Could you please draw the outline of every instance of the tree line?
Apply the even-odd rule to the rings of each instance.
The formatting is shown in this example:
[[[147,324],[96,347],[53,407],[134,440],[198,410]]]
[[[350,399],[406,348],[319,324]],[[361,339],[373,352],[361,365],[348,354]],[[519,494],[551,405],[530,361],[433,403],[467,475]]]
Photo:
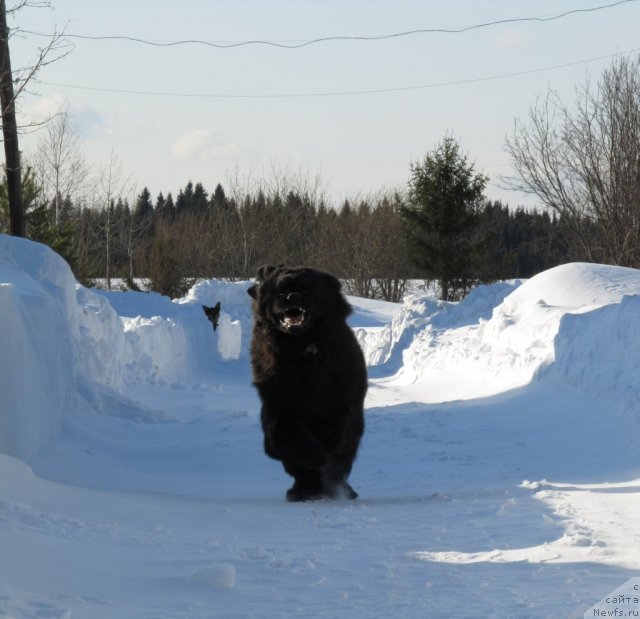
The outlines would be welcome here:
[[[347,293],[396,301],[402,298],[410,279],[432,278],[429,269],[412,259],[404,214],[409,199],[397,193],[347,200],[336,206],[329,206],[324,197],[305,190],[258,187],[229,197],[220,183],[210,194],[203,184],[188,182],[176,195],[159,193],[154,197],[146,186],[131,203],[123,197],[114,198],[101,208],[76,205],[70,196],[49,201],[45,200],[31,169],[23,177],[28,237],[48,244],[65,257],[80,280],[89,284],[101,279],[108,288],[116,277],[134,289],[139,278],[147,279],[150,289],[175,297],[184,293],[197,278],[246,279],[252,277],[260,264],[271,263],[305,264],[333,272],[345,282]],[[472,243],[476,251],[467,258],[468,282],[485,282],[508,278],[526,277],[571,259],[565,228],[556,216],[518,208],[513,210],[500,202],[484,201],[475,216]],[[0,187],[0,231],[8,225],[4,183]]]

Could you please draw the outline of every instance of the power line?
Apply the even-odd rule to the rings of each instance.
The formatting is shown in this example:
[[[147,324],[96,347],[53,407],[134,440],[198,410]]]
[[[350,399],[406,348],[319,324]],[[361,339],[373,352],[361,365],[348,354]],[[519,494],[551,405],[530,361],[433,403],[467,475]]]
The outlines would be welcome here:
[[[55,87],[118,94],[191,98],[228,99],[273,99],[296,98],[331,97],[345,96],[383,94],[455,86],[508,78],[554,70],[605,60],[634,53],[640,52],[640,47],[627,51],[566,63],[513,72],[453,81],[396,87],[355,90],[296,93],[252,94],[213,93],[188,93],[157,91],[150,91],[104,88],[40,81],[41,84]]]
[[[216,42],[193,39],[161,42],[136,37],[113,35],[96,36],[68,33],[64,33],[65,37],[85,40],[100,41],[125,41],[158,47],[172,47],[184,45],[198,45],[222,49],[226,49],[254,45],[262,45],[288,49],[296,49],[320,43],[338,41],[380,41],[422,34],[459,34],[478,29],[499,25],[523,22],[547,22],[557,20],[571,15],[594,12],[637,1],[639,0],[619,0],[609,4],[592,7],[575,9],[552,16],[546,17],[530,17],[503,19],[457,28],[448,29],[444,28],[417,29],[389,34],[368,36],[327,36],[299,42],[287,43],[265,40],[251,40],[227,43]],[[53,35],[20,29],[19,32],[35,36],[49,37]]]

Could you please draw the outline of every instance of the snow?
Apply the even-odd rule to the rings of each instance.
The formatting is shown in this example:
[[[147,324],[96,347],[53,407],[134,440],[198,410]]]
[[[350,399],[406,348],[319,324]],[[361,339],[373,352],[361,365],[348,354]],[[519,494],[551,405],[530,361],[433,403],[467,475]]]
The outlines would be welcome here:
[[[478,287],[461,303],[443,303],[421,294],[410,295],[399,305],[350,297],[355,312],[349,319],[365,352],[371,376],[366,415],[367,429],[351,479],[359,500],[290,504],[283,500],[289,481],[279,465],[262,454],[259,408],[248,366],[251,315],[246,282],[201,282],[175,302],[154,293],[96,291],[77,286],[65,262],[44,246],[0,234],[0,618],[176,618],[309,616],[314,617],[581,617],[640,571],[640,356],[640,271],[600,265],[566,264],[529,279]],[[200,306],[222,302],[220,325],[215,333]]]

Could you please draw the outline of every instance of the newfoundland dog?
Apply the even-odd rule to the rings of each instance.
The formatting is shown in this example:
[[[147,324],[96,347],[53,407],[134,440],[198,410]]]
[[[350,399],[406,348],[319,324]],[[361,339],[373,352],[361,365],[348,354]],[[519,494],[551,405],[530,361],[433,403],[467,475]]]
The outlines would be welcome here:
[[[327,498],[356,498],[357,494],[347,482],[364,428],[363,403],[367,387],[366,364],[358,343],[346,320],[352,309],[342,294],[340,282],[333,275],[309,268],[280,266],[262,266],[258,271],[255,284],[247,291],[253,299],[254,324],[251,351],[253,379],[262,402],[261,416],[265,452],[269,457],[281,461],[286,472],[294,478],[294,483],[285,496],[290,501],[303,501]]]

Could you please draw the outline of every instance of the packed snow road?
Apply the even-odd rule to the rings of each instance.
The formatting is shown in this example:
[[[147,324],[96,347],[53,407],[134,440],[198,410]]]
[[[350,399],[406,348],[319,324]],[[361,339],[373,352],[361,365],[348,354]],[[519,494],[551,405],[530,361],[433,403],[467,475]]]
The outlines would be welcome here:
[[[567,265],[526,282],[482,287],[457,306],[412,296],[401,307],[354,299],[353,324],[371,365],[365,436],[351,479],[359,500],[286,504],[283,496],[290,482],[279,464],[263,455],[258,400],[251,386],[246,353],[250,316],[243,284],[203,283],[178,303],[152,295],[76,290],[56,256],[32,244],[0,237],[0,312],[7,318],[0,327],[0,365],[14,373],[0,385],[0,618],[114,618],[309,617],[582,617],[594,603],[640,572],[640,473],[638,375],[640,272],[593,265]],[[221,300],[224,314],[215,335],[199,306]],[[53,367],[61,350],[70,351],[72,367]],[[34,328],[46,310],[48,329]]]

